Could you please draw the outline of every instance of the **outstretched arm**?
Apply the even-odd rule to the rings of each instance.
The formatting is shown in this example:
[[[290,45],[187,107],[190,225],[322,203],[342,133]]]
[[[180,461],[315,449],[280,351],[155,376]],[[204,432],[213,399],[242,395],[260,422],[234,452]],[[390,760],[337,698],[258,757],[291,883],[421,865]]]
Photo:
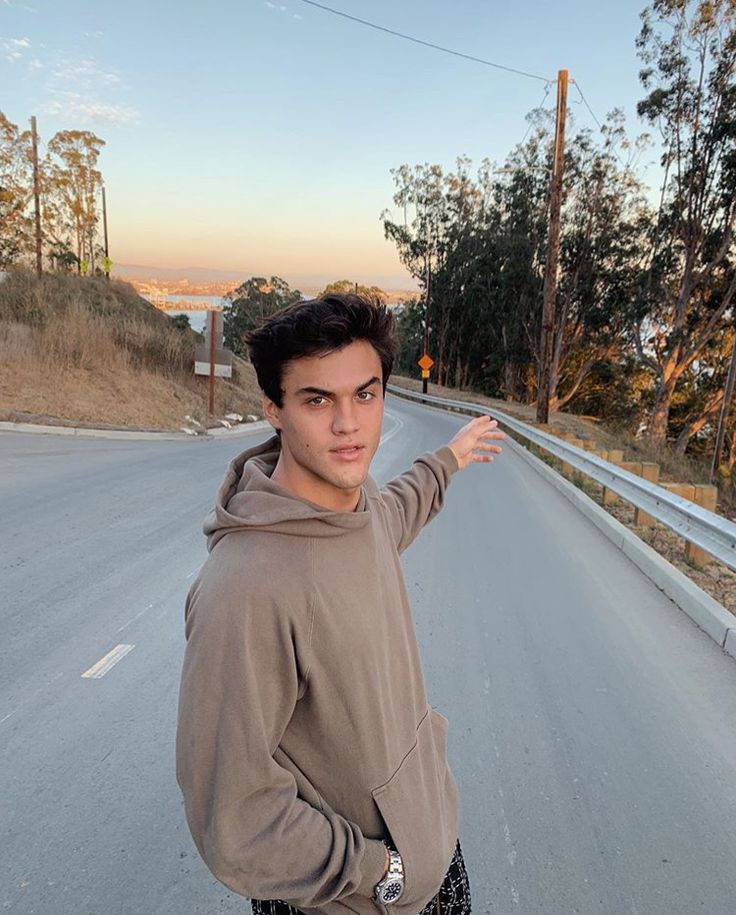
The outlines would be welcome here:
[[[493,459],[493,454],[502,452],[502,447],[491,442],[506,438],[506,434],[497,430],[497,422],[486,415],[473,420],[460,429],[448,444],[417,458],[411,468],[388,483],[380,491],[399,554],[403,552],[413,541],[423,527],[441,510],[451,475],[473,462],[490,463]]]

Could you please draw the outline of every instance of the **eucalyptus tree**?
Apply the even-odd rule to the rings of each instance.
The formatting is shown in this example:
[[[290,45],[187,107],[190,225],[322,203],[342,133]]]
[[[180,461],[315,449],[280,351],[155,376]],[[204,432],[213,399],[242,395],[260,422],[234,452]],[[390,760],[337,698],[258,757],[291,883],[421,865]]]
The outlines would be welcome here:
[[[299,290],[291,289],[286,281],[273,275],[269,280],[264,277],[252,277],[224,296],[226,303],[223,310],[223,333],[225,346],[241,357],[247,359],[248,354],[244,334],[261,326],[265,320],[284,308],[301,300],[302,296]]]
[[[385,304],[389,298],[386,292],[379,287],[375,286],[366,286],[347,279],[343,279],[331,282],[319,293],[319,297],[323,297],[327,295],[351,293],[357,292],[357,294],[371,302],[378,304]]]
[[[638,105],[639,115],[660,131],[663,177],[657,216],[647,241],[648,265],[636,308],[634,341],[640,362],[653,372],[654,392],[647,433],[652,440],[662,442],[667,438],[670,408],[676,388],[693,364],[703,357],[711,340],[732,320],[732,305],[736,289],[736,268],[734,258],[734,225],[736,214],[736,6],[732,0],[656,0],[642,12],[642,28],[636,43],[644,66],[639,76],[647,95]]]
[[[100,216],[98,199],[102,184],[102,175],[97,166],[100,153],[106,142],[90,131],[68,130],[56,133],[47,144],[47,155],[42,165],[43,215],[45,234],[54,247],[61,252],[73,250],[76,258],[77,268],[81,271],[82,262],[87,262],[93,273],[98,249],[96,239]]]
[[[31,150],[30,131],[21,132],[0,110],[0,268],[9,267],[32,248],[33,228],[28,206],[32,196]]]
[[[562,221],[561,259],[554,333],[550,389],[550,409],[559,410],[574,399],[597,363],[620,359],[628,341],[631,303],[637,292],[643,265],[641,252],[644,235],[649,224],[649,211],[644,199],[643,188],[631,169],[619,161],[617,147],[626,147],[622,113],[616,110],[611,113],[602,129],[602,139],[599,143],[588,129],[580,130],[567,145],[566,190]],[[640,137],[634,146],[641,147],[646,141]]]

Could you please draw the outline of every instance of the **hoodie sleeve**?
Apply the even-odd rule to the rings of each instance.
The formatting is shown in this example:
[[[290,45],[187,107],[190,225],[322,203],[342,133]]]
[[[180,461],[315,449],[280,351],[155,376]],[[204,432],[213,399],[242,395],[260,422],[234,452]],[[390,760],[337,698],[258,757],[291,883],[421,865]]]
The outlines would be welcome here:
[[[302,613],[303,627],[292,608],[278,607],[266,588],[253,585],[262,575],[247,575],[231,561],[222,566],[223,543],[213,552],[210,561],[221,551],[219,564],[205,563],[186,600],[186,645],[180,689],[176,750],[177,779],[183,793],[188,824],[199,853],[215,877],[236,893],[258,899],[279,898],[298,907],[315,907],[356,893],[370,897],[385,868],[384,843],[364,836],[358,826],[328,808],[322,812],[297,796],[295,777],[275,761],[273,755],[302,693],[308,668],[309,612]]]
[[[403,552],[414,540],[422,528],[441,510],[451,475],[460,468],[452,450],[446,445],[433,452],[429,452],[417,458],[410,469],[386,484],[380,491],[386,509],[398,552]]]

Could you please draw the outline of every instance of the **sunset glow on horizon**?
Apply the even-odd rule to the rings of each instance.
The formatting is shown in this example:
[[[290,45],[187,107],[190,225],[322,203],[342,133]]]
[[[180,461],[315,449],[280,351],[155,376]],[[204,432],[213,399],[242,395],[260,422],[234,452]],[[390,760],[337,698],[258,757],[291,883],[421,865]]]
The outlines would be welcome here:
[[[263,0],[226,0],[217,7],[187,4],[169,10],[132,0],[122,14],[85,0],[54,4],[47,0],[0,0],[0,110],[23,130],[36,114],[42,145],[61,129],[89,129],[106,141],[99,160],[107,191],[112,263],[348,278],[408,289],[417,286],[382,233],[381,212],[391,208],[395,187],[389,170],[400,165],[435,162],[452,171],[458,155],[468,154],[477,168],[484,156],[500,165],[527,130],[526,114],[542,102],[545,79],[554,80],[559,67],[568,67],[601,118],[616,105],[624,108],[631,132],[639,130],[634,108],[641,94],[634,46],[641,0],[627,0],[613,8],[566,0],[561,11],[523,0],[513,6],[469,0],[458,4],[346,0],[335,7],[394,29],[542,76],[542,81],[480,65],[364,27],[295,0],[283,5]],[[570,102],[572,125],[597,127],[572,92]],[[547,39],[553,29],[560,33],[554,44]],[[552,91],[544,106],[555,104]]]

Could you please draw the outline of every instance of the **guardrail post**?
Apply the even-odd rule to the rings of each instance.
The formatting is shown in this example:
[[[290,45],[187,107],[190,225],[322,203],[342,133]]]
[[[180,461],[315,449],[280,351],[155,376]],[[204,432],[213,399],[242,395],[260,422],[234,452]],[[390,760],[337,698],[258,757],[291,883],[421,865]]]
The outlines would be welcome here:
[[[619,498],[615,492],[603,486],[603,505],[609,505],[618,504]],[[608,462],[619,465],[623,461],[624,455],[624,451],[620,449],[613,449],[608,451]]]
[[[583,440],[576,438],[572,433],[566,433],[564,436],[564,440],[570,444],[579,448],[583,448]],[[565,477],[571,477],[574,471],[573,466],[563,460],[561,471]]]
[[[697,504],[712,512],[716,512],[717,496],[717,486],[709,484],[695,484],[693,500]],[[714,561],[712,556],[704,550],[688,541],[686,548],[686,557],[688,561],[700,567],[704,567]]]
[[[657,484],[659,480],[660,467],[657,463],[649,462],[641,462],[641,476],[648,481]],[[635,508],[634,524],[643,527],[649,527],[654,525],[655,519],[650,515],[638,508]]]
[[[695,502],[695,485],[687,483],[664,483],[660,486],[680,497]],[[697,554],[693,560],[690,547],[693,545],[686,541],[686,558],[690,561],[697,565],[698,561]]]
[[[547,452],[542,447],[532,442],[529,442],[528,447],[531,452],[541,460]],[[557,435],[549,424],[537,424],[536,428],[550,435]]]
[[[613,462],[619,467],[638,476],[642,476],[642,466],[641,462],[631,461],[627,462],[622,460]],[[604,490],[604,504],[608,505],[617,504],[621,501],[617,495],[607,490]],[[608,500],[606,502],[606,496]]]

